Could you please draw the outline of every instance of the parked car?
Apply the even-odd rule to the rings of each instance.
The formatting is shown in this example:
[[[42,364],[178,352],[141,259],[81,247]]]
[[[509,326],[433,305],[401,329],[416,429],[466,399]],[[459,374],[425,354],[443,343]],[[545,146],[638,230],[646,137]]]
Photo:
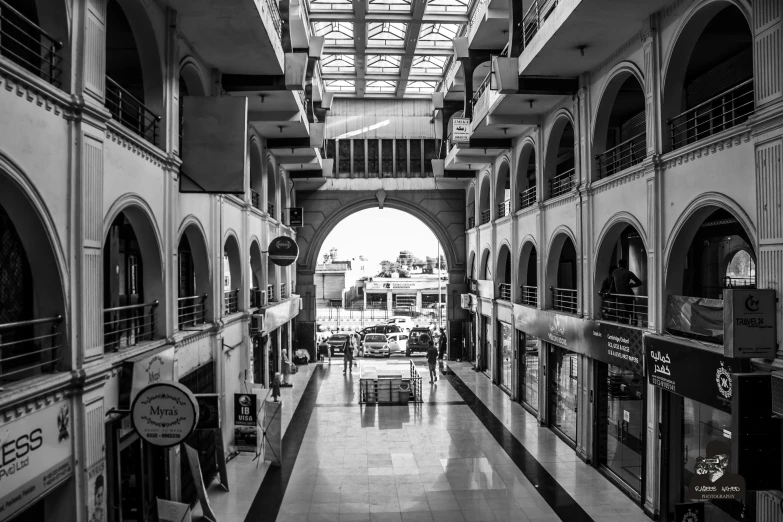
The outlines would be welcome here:
[[[403,316],[394,316],[390,318],[384,323],[390,325],[395,324],[405,331],[409,331],[413,328],[417,326],[411,317]]]
[[[386,335],[390,349],[390,354],[394,354],[398,353],[403,354],[407,354],[407,345],[409,337],[407,333],[403,332],[398,333],[390,333]]]
[[[368,333],[365,337],[362,351],[362,355],[365,357],[377,356],[390,358],[391,350],[387,337],[383,334],[373,333]]]
[[[415,327],[409,333],[409,338],[407,342],[406,352],[406,356],[409,356],[414,353],[426,353],[429,347],[429,343],[433,340],[432,332],[429,328],[423,327]]]
[[[332,334],[327,341],[330,351],[331,355],[334,356],[336,352],[344,353],[344,351],[348,346],[350,349],[350,334]]]

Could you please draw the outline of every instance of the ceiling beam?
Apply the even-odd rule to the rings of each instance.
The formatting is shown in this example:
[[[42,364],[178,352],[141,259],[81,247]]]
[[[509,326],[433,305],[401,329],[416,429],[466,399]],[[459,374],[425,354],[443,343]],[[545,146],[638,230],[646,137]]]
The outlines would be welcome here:
[[[366,45],[365,50],[366,54],[404,55],[404,47],[377,47]],[[356,51],[353,45],[324,45],[324,54],[346,54],[355,55]],[[438,48],[419,48],[414,51],[414,55],[426,55],[449,56],[453,55],[453,50],[450,48],[440,47]]]
[[[355,21],[353,25],[354,33],[355,63],[356,78],[355,81],[355,92],[360,97],[364,96],[366,89],[366,81],[364,78],[366,70],[367,25],[366,20],[368,0],[353,0]]]
[[[400,76],[397,86],[397,95],[400,99],[404,96],[407,85],[409,79],[411,66],[417,46],[423,18],[426,10],[427,0],[412,0],[411,20],[408,24],[404,44],[404,54],[401,59]]]
[[[401,80],[402,76],[397,74],[382,74],[364,73],[364,80],[380,80],[397,81]],[[353,73],[328,73],[323,75],[323,78],[328,80],[339,79],[345,79],[349,80],[358,77]],[[410,75],[406,78],[410,81],[433,81],[437,82],[441,81],[441,77],[436,75]]]
[[[365,16],[360,20],[366,23],[377,22],[398,22],[409,23],[415,20],[413,13],[398,12],[394,13],[386,12],[367,12],[365,9]],[[463,24],[468,23],[469,19],[467,14],[458,14],[435,12],[430,13],[425,13],[418,21],[425,23],[458,24]],[[347,12],[323,11],[321,12],[310,12],[309,17],[311,21],[331,21],[358,22],[359,20],[357,13]]]

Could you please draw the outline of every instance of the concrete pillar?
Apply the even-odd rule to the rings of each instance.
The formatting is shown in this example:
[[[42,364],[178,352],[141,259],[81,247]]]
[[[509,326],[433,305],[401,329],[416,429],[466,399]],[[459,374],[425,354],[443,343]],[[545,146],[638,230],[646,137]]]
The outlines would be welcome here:
[[[387,311],[391,313],[393,309],[393,294],[392,290],[388,289],[386,294],[387,296]]]
[[[416,294],[416,308],[420,310],[422,310],[421,309],[423,305],[422,295],[422,291],[417,289]]]

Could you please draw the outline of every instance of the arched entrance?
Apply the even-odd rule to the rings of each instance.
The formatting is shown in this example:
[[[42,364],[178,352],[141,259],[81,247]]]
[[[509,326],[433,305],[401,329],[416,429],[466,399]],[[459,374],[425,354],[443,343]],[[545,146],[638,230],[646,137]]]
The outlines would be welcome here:
[[[576,184],[574,127],[570,118],[564,114],[557,118],[551,129],[547,148],[545,166],[545,176],[548,198],[558,197],[571,191]]]
[[[578,302],[577,260],[574,242],[568,234],[561,232],[556,235],[549,250],[549,258],[547,263],[546,284],[549,290],[549,299],[547,308],[563,312],[576,314],[579,308]]]
[[[199,225],[195,223],[189,223],[180,235],[177,254],[178,266],[178,322],[180,330],[187,326],[211,321],[213,316],[208,297],[212,284],[208,250],[203,232]]]
[[[516,189],[518,192],[515,209],[518,210],[529,207],[535,204],[537,196],[536,191],[536,157],[534,144],[529,141],[523,146],[517,163],[516,184]]]
[[[516,300],[517,303],[535,307],[538,305],[538,290],[537,251],[532,241],[525,241],[520,252],[518,266],[518,282],[520,286],[520,291]]]
[[[241,262],[240,249],[238,241],[235,235],[231,233],[226,238],[224,243],[223,266],[224,286],[224,315],[235,313],[244,308],[242,299],[243,293],[241,290]]]
[[[512,210],[511,193],[511,181],[510,170],[508,161],[503,161],[500,166],[496,180],[495,193],[495,199],[497,207],[497,217],[500,218],[511,214]]]
[[[258,241],[253,239],[250,246],[250,279],[249,283],[250,291],[250,306],[255,308],[263,306],[264,302],[262,298],[263,272],[263,267],[261,251]]]
[[[479,225],[489,223],[492,218],[490,204],[491,206],[491,198],[490,194],[491,190],[491,175],[487,173],[481,179],[479,206],[479,216],[480,218]]]
[[[468,189],[467,197],[466,212],[466,229],[469,230],[476,226],[475,211],[476,213],[476,191],[475,184],[472,184]]]
[[[271,158],[268,158],[267,162],[266,173],[267,201],[267,206],[266,210],[271,218],[277,219],[277,201],[276,180],[277,176],[275,170],[275,165]]]
[[[498,299],[506,301],[511,301],[512,297],[512,261],[509,246],[504,243],[501,247],[498,254],[497,259],[496,278]]]

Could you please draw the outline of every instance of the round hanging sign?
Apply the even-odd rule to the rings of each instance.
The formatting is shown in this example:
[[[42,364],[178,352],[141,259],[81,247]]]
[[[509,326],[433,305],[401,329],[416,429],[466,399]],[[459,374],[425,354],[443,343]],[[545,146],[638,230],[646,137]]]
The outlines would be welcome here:
[[[269,258],[273,263],[279,266],[287,266],[295,262],[298,257],[299,249],[295,240],[285,236],[281,236],[272,240],[269,246],[268,252]]]
[[[151,444],[162,447],[171,447],[183,442],[195,430],[199,417],[199,410],[195,396],[184,386],[175,382],[160,382],[149,385],[141,390],[134,399],[131,409],[131,418],[133,427],[140,437]]]

